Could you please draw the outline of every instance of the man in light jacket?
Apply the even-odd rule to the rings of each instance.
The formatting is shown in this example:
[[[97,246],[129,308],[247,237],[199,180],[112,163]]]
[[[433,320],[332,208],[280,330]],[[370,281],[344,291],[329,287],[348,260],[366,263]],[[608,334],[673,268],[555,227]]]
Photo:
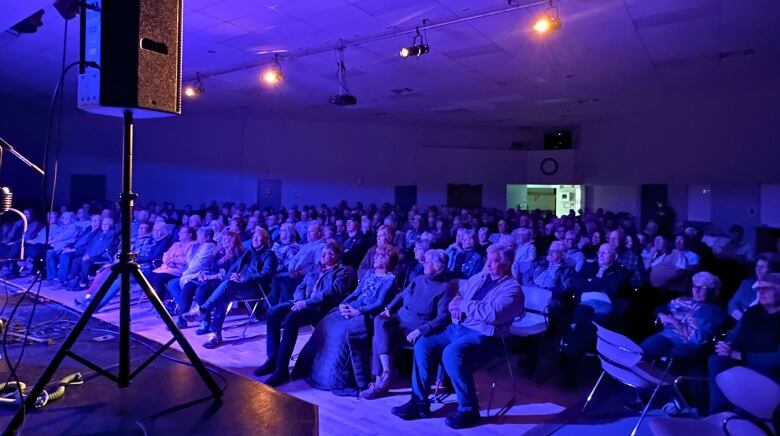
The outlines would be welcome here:
[[[452,428],[465,428],[475,426],[480,418],[478,401],[472,373],[495,356],[502,356],[500,337],[508,335],[513,320],[523,313],[524,297],[520,285],[510,272],[514,259],[514,249],[499,245],[488,247],[485,270],[460,283],[458,296],[453,298],[449,306],[453,322],[442,333],[421,338],[415,343],[412,382],[412,398],[406,404],[393,408],[390,412],[406,420],[430,417],[429,389],[434,380],[439,360],[443,363],[457,396],[458,404],[457,411],[446,418],[445,423]]]

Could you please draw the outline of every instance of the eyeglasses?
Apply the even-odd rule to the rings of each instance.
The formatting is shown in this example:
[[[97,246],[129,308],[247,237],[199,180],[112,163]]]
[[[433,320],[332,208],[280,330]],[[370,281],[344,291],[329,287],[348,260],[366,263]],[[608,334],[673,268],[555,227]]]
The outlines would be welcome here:
[[[697,286],[695,285],[691,287],[693,288],[691,289],[696,290],[712,290],[715,288],[704,286]]]

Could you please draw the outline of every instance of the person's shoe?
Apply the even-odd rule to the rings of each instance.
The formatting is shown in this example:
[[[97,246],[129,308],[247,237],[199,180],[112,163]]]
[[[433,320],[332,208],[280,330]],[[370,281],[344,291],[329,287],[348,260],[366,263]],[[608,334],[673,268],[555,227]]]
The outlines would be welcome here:
[[[691,407],[686,408],[682,408],[678,405],[676,401],[671,401],[663,406],[661,410],[667,416],[675,418],[698,418],[698,409]]]
[[[276,369],[276,364],[275,359],[269,358],[264,363],[253,371],[253,375],[257,377],[267,375],[273,373]]]
[[[478,411],[472,411],[470,412],[456,412],[448,416],[445,420],[445,424],[454,429],[470,428],[478,424],[481,418],[481,417]]]
[[[207,341],[203,344],[203,347],[209,349],[213,349],[218,347],[222,345],[223,342],[221,334],[216,333],[212,333],[209,337]]]
[[[290,377],[289,373],[286,369],[282,371],[277,370],[272,373],[270,377],[265,380],[264,383],[265,384],[272,387],[277,387],[287,383],[290,381]]]
[[[388,393],[389,389],[389,385],[391,380],[391,375],[390,371],[385,371],[382,375],[378,376],[375,382],[370,384],[367,389],[361,392],[360,396],[365,399],[375,399],[384,396]]]
[[[189,327],[188,322],[181,317],[179,317],[176,322],[177,327],[180,329],[185,329]]]
[[[191,310],[181,315],[181,317],[185,320],[189,322],[194,322],[200,319],[202,315],[200,313],[198,305],[195,305]]]
[[[429,418],[431,415],[430,407],[428,405],[420,403],[411,398],[408,402],[402,405],[391,408],[391,413],[405,420],[412,420],[425,418]]]
[[[85,309],[90,302],[91,302],[92,298],[90,294],[88,294],[83,297],[74,299],[74,304],[75,302],[76,306],[82,309]]]
[[[206,323],[201,323],[200,327],[195,331],[196,336],[197,335],[203,335],[211,333],[211,328],[209,327],[211,326]]]

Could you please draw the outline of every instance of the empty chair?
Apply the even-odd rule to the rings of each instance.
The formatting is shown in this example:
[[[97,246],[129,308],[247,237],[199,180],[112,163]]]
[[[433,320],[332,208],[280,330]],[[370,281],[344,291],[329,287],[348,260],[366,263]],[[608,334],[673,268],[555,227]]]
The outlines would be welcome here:
[[[586,400],[583,410],[587,408],[595,393],[606,374],[625,385],[638,389],[653,391],[630,435],[635,435],[655,396],[662,385],[668,385],[672,383],[666,381],[673,358],[668,360],[664,369],[656,368],[642,360],[642,350],[640,346],[627,337],[594,323],[597,329],[597,343],[596,347],[603,371]]]
[[[552,295],[551,291],[540,287],[532,286],[523,286],[523,291],[525,299],[524,304],[525,309],[524,314],[513,321],[510,331],[512,335],[522,337],[534,336],[545,332],[549,328],[547,313],[547,307]]]
[[[771,421],[780,406],[780,385],[767,377],[745,367],[738,366],[722,372],[716,378],[716,382],[728,401],[738,408],[739,412],[723,412],[700,419],[659,417],[651,419],[649,423],[650,428],[654,435],[669,435],[690,434],[713,435],[737,435],[744,436],[777,434],[776,424]]]

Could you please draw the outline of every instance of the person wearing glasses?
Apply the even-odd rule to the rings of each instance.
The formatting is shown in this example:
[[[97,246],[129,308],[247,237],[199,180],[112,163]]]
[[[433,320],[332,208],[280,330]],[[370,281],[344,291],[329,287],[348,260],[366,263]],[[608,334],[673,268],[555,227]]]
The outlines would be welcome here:
[[[727,336],[724,341],[718,342],[715,347],[715,355],[711,356],[708,361],[710,396],[710,413],[716,413],[729,409],[729,403],[716,382],[717,375],[730,368],[737,366],[743,366],[753,370],[775,381],[780,383],[780,273],[771,273],[754,284],[757,291],[759,304],[748,308],[735,327]],[[758,395],[761,391],[761,386],[751,386],[748,382],[744,389],[754,389]]]
[[[686,361],[700,356],[708,342],[721,331],[727,319],[725,309],[716,303],[721,287],[721,282],[719,278],[710,272],[702,271],[692,276],[692,297],[678,297],[666,305],[657,310],[657,318],[663,327],[662,331],[646,338],[640,345],[643,351],[643,357],[647,360],[654,360],[663,357],[670,357]]]

